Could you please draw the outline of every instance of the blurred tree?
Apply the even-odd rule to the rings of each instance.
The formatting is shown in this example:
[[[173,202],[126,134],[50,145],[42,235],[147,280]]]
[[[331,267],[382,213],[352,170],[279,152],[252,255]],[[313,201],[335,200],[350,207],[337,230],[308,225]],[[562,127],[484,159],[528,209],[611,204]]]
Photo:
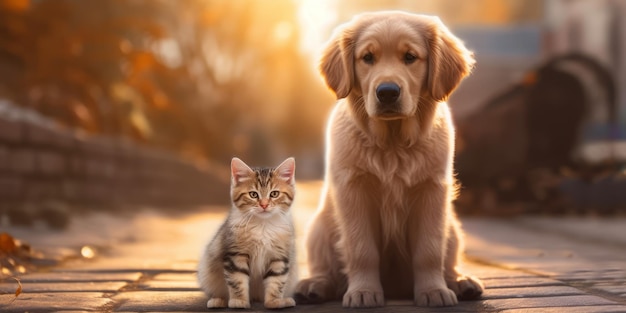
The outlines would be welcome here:
[[[321,126],[331,101],[309,63],[300,53],[295,1],[289,0],[264,1],[224,0],[134,0],[87,1],[77,0],[0,0],[0,96],[12,98],[19,104],[33,108],[69,127],[79,128],[89,132],[131,137],[137,140],[177,150],[185,154],[224,160],[236,154],[268,159],[295,153],[294,149],[318,147],[321,155]]]

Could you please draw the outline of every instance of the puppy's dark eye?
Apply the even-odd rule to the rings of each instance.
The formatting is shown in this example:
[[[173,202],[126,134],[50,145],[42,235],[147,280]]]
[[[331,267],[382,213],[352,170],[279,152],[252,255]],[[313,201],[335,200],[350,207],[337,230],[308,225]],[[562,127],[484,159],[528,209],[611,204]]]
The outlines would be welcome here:
[[[250,197],[254,199],[257,199],[259,196],[257,192],[253,191],[249,192]]]
[[[369,64],[373,64],[374,62],[374,57],[372,53],[368,53],[364,55],[363,58],[362,58],[365,63]]]
[[[417,60],[417,56],[408,52],[404,54],[404,61],[406,64],[410,64],[416,61]]]
[[[273,190],[275,191],[271,191],[270,193],[270,197],[273,198],[277,198],[279,195],[279,191]]]

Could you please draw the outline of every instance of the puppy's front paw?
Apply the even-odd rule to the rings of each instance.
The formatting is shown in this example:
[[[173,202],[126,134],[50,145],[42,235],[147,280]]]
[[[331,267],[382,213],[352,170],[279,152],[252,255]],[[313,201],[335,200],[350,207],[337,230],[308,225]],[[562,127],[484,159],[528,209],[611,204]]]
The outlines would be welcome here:
[[[447,286],[454,292],[459,300],[471,300],[479,298],[482,294],[484,289],[482,282],[478,279],[474,277],[466,276],[460,276],[455,280],[447,282]]]
[[[324,302],[326,300],[326,295],[328,291],[332,284],[330,282],[326,277],[321,276],[319,277],[314,277],[300,281],[296,287],[295,298],[298,304],[316,304]]]
[[[384,297],[383,293],[382,288],[361,288],[354,290],[348,290],[345,294],[343,298],[343,307],[359,308],[366,307],[380,307],[384,305]]]
[[[415,298],[415,302],[417,306],[430,307],[452,306],[458,304],[457,298],[454,292],[447,288],[441,288],[439,289],[434,289],[418,292],[416,293]]]
[[[265,308],[270,309],[278,309],[290,307],[294,307],[296,304],[293,298],[283,298],[281,299],[275,299],[267,301],[264,304]]]
[[[230,299],[228,303],[228,307],[231,308],[250,308],[250,302],[248,301],[243,300],[239,299]]]

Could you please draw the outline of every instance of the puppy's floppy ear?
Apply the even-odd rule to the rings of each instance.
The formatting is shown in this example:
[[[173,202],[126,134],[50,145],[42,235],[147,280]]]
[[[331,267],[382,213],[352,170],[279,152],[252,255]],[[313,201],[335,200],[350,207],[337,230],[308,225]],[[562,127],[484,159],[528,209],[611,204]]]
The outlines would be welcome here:
[[[354,47],[353,32],[350,27],[344,25],[338,28],[332,37],[327,43],[322,55],[319,67],[327,85],[334,91],[338,99],[347,97],[351,90],[354,83]]]
[[[431,17],[429,47],[429,56],[428,87],[433,98],[438,101],[446,100],[447,98],[458,85],[462,79],[470,73],[474,66],[475,60],[472,52],[465,47],[462,41],[451,33],[438,17]]]

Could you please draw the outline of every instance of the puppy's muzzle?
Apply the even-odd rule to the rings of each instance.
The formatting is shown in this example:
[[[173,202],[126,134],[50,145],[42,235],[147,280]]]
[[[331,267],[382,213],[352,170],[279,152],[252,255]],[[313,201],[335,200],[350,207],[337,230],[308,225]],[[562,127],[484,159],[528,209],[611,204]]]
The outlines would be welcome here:
[[[378,104],[377,112],[379,116],[383,117],[387,117],[391,118],[396,117],[400,114],[400,104],[398,101],[401,91],[400,86],[394,83],[386,82],[380,84],[376,89],[376,95],[379,103]]]

